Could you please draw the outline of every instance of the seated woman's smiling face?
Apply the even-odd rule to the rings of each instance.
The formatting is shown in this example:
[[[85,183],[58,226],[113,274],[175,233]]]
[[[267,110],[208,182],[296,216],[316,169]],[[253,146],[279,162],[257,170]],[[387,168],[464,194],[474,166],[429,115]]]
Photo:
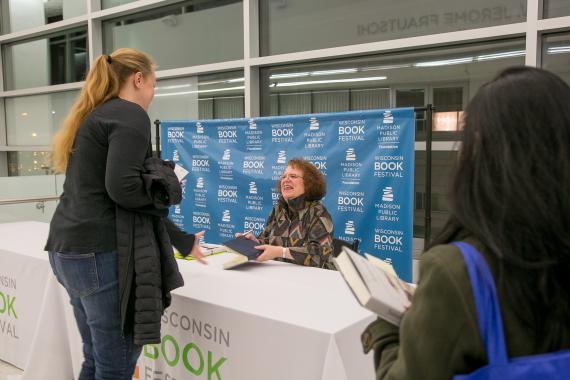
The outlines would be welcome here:
[[[299,169],[296,169],[290,166],[288,166],[283,173],[281,177],[281,194],[285,200],[289,200],[297,197],[305,193],[305,190],[303,178],[303,171]]]

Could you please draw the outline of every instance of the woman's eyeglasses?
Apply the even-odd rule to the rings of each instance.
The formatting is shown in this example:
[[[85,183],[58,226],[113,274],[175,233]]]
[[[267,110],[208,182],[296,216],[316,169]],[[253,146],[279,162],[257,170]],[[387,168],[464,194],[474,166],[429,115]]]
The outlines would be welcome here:
[[[301,179],[303,179],[303,177],[296,174],[288,174],[286,175],[282,175],[280,178],[280,180],[284,180],[288,178],[292,180]]]

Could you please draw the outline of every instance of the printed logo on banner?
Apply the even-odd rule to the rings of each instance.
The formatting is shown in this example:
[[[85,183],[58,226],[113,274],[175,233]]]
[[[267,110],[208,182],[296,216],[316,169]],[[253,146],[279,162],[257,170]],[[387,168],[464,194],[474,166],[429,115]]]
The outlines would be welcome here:
[[[249,230],[253,231],[252,233],[256,236],[263,231],[263,230],[265,226],[265,219],[261,217],[259,217],[245,216],[244,220],[243,231],[249,231]]]
[[[257,194],[257,187],[255,182],[253,181],[249,183],[249,193],[254,195]]]
[[[337,209],[339,212],[362,213],[364,212],[364,204],[363,206],[364,198],[364,192],[356,191],[339,191],[337,199]]]
[[[233,173],[234,162],[231,159],[231,149],[225,149],[222,156],[221,161],[218,161],[219,175],[220,180],[226,180],[233,181],[234,178]]]
[[[17,323],[18,315],[16,309],[16,305],[17,283],[16,278],[10,276],[6,274],[0,273],[0,337],[6,336],[11,339],[20,339],[17,332]]]
[[[400,217],[399,213],[401,209],[401,205],[395,199],[393,189],[390,185],[383,188],[381,193],[378,198],[379,198],[380,202],[375,203],[374,205],[377,210],[376,220],[383,222],[400,222]]]
[[[274,187],[271,189],[272,205],[275,205],[277,203],[280,196],[280,194],[276,188]]]
[[[246,151],[257,151],[262,150],[263,140],[263,130],[258,130],[257,125],[253,119],[248,119],[248,127],[245,132],[246,140]]]
[[[238,193],[237,186],[233,185],[219,185],[218,188],[217,195],[218,203],[232,203],[237,204],[238,197]]]
[[[204,128],[201,122],[196,122],[195,127],[196,133],[191,135],[191,142],[192,148],[197,149],[206,149],[208,146],[209,138],[208,136],[204,134]]]
[[[173,222],[176,226],[183,230],[184,230],[184,220],[185,218],[183,213],[182,212],[180,205],[175,205],[174,208],[174,214],[170,214],[169,217]]]
[[[386,149],[398,149],[400,143],[401,127],[399,124],[394,124],[394,119],[390,111],[388,110],[384,112],[384,116],[382,124],[377,125],[376,127],[378,134],[377,140],[379,148]]]
[[[181,193],[182,199],[186,199],[186,191],[187,179],[185,178],[180,181],[181,191]]]
[[[248,123],[249,130],[255,130],[257,129],[257,125],[254,120],[255,119],[250,119],[249,118]]]
[[[354,235],[355,233],[355,229],[354,222],[353,220],[349,220],[345,222],[345,229],[344,233],[348,235]]]
[[[252,180],[249,184],[249,193],[246,197],[246,210],[261,211],[263,210],[263,205],[264,199],[262,195],[257,195],[258,191],[256,183]]]
[[[229,222],[231,221],[231,217],[230,210],[227,210],[227,209],[223,211],[222,220],[224,222]]]
[[[221,144],[236,144],[237,142],[237,126],[235,125],[228,125],[226,126],[218,126],[217,129],[218,143]]]
[[[341,176],[341,180],[343,184],[356,185],[360,185],[362,163],[357,162],[357,157],[354,148],[348,148],[345,153],[345,162],[341,162],[341,170],[342,168]]]
[[[388,186],[383,188],[382,201],[391,202],[395,201],[394,200],[394,194],[391,186]]]
[[[192,155],[192,166],[191,171],[194,172],[210,172],[210,165],[209,160],[207,155]]]
[[[259,176],[263,175],[265,159],[265,157],[260,155],[245,155],[242,168],[243,170],[243,174],[253,176]]]
[[[365,120],[340,120],[338,128],[338,142],[347,142],[364,141],[365,131]]]
[[[304,149],[319,149],[324,148],[324,144],[325,132],[320,130],[320,126],[318,121],[316,117],[309,117],[309,130],[304,132],[303,135],[305,138]]]
[[[179,153],[177,149],[176,148],[173,152],[172,161],[175,162],[179,162],[180,160]]]
[[[294,127],[293,123],[289,122],[287,123],[283,123],[271,124],[272,142],[275,143],[290,143],[294,142]]]
[[[400,230],[379,228],[375,228],[374,241],[374,248],[385,253],[402,253],[403,245],[403,241],[404,233]]]
[[[184,131],[184,127],[168,127],[167,132],[167,142],[170,144],[179,144],[184,142],[184,138],[185,136]]]
[[[207,212],[197,211],[193,211],[192,214],[192,227],[196,229],[207,229],[207,230],[211,229],[211,218],[209,213]]]
[[[203,177],[198,177],[197,179],[196,186],[193,191],[194,191],[194,206],[200,208],[206,208],[207,206],[207,195],[208,191],[204,186],[204,181]]]
[[[404,178],[404,166],[403,168],[404,159],[403,155],[384,155],[380,156],[374,156],[374,177],[383,178]]]
[[[321,155],[315,155],[311,156],[304,156],[303,158],[308,161],[312,163],[322,174],[326,176],[327,174],[327,156]]]
[[[183,309],[178,309],[173,305],[164,312],[161,320],[162,328],[165,333],[160,344],[151,344],[145,345],[141,356],[139,374],[143,373],[142,379],[169,380],[182,379],[188,376],[204,379],[220,379],[228,377],[224,371],[230,358],[218,354],[218,348],[223,352],[230,352],[231,331],[218,325],[214,325],[209,322],[203,321],[185,313]]]
[[[282,174],[286,167],[287,159],[286,151],[282,150],[281,150],[277,152],[276,163],[276,164],[271,166],[272,174],[272,180],[278,180]]]

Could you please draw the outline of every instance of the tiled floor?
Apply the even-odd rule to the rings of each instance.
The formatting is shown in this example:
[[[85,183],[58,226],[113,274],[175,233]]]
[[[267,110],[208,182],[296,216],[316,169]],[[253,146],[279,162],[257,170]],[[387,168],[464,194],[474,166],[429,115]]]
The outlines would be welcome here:
[[[19,369],[11,365],[0,360],[0,380],[9,380],[9,376],[12,375],[20,375],[24,372]]]

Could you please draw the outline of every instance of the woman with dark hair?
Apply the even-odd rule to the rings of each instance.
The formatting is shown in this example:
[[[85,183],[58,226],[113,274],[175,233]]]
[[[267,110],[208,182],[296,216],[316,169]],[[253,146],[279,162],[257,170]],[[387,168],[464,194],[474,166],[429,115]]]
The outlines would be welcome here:
[[[467,243],[479,251],[489,268],[496,286],[508,357],[513,358],[570,349],[570,87],[555,75],[543,70],[527,67],[505,69],[496,79],[482,87],[465,110],[463,141],[450,194],[451,215],[445,228],[422,257],[419,283],[410,308],[406,313],[399,328],[379,319],[370,325],[362,336],[365,351],[375,350],[376,375],[378,379],[450,379],[455,374],[466,374],[487,365],[489,361],[479,329],[474,296],[466,264],[455,242]]]
[[[328,261],[332,255],[333,245],[332,241],[333,227],[332,219],[325,207],[320,201],[326,193],[326,183],[323,174],[310,162],[299,158],[295,158],[288,161],[288,165],[277,183],[277,189],[280,194],[277,204],[273,207],[264,230],[258,235],[257,240],[262,244],[255,248],[263,251],[257,260],[262,261],[276,259],[301,265],[333,269],[332,263]],[[248,239],[256,239],[252,234],[246,234]]]

